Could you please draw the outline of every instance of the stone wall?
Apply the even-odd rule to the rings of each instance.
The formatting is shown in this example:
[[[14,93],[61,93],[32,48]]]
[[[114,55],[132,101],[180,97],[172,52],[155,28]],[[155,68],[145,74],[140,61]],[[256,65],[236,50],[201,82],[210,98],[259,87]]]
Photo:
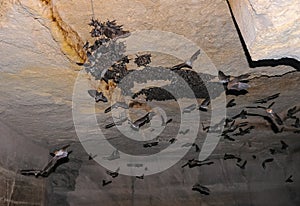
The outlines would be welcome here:
[[[278,59],[286,57],[300,60],[300,0],[229,0],[229,2],[238,25],[251,56],[252,60],[273,59]]]

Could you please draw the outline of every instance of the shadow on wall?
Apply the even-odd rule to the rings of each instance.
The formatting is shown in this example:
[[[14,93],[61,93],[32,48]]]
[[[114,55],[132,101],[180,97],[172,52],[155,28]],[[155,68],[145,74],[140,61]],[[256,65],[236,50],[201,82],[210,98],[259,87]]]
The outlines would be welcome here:
[[[290,66],[294,68],[298,71],[300,71],[300,62],[295,59],[291,58],[282,58],[277,60],[275,59],[269,59],[254,61],[252,60],[249,52],[246,45],[241,33],[241,32],[235,19],[231,8],[229,3],[228,0],[225,2],[227,2],[231,15],[232,19],[237,31],[246,57],[250,68],[260,67],[267,66],[271,66],[273,67],[281,65],[285,65]]]

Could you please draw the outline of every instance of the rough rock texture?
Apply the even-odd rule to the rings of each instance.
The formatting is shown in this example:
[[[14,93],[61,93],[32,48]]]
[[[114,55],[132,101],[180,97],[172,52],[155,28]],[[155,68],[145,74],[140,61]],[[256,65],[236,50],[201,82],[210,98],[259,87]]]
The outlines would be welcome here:
[[[279,59],[284,57],[297,59],[299,62],[300,58],[300,2],[297,0],[287,0],[289,1],[281,0],[229,0],[234,15],[239,27],[252,59],[256,61],[264,59]]]
[[[286,132],[274,135],[265,121],[252,119],[252,123],[259,128],[252,136],[245,136],[233,143],[222,140],[211,157],[215,162],[212,166],[190,169],[181,167],[188,159],[195,158],[196,154],[193,150],[182,160],[168,170],[141,180],[121,175],[110,185],[102,187],[102,179],[108,179],[105,169],[93,161],[88,161],[88,155],[79,142],[75,131],[72,116],[72,95],[79,68],[74,62],[86,59],[80,46],[89,38],[91,11],[90,1],[40,1],[28,0],[11,1],[1,0],[0,5],[0,97],[0,205],[55,205],[59,206],[74,205],[95,205],[104,203],[107,205],[264,205],[273,198],[274,205],[299,205],[299,143],[297,134]],[[124,25],[124,29],[132,31],[151,29],[176,33],[196,43],[207,55],[218,69],[234,75],[250,72],[253,76],[270,75],[280,75],[296,69],[288,66],[250,68],[246,59],[226,2],[222,0],[203,1],[199,0],[157,1],[125,1],[94,1],[95,17],[100,20],[113,19]],[[299,73],[295,72],[279,77],[264,77],[251,80],[251,88],[246,96],[239,96],[236,103],[246,105],[265,94],[282,93],[274,107],[279,112],[283,112],[291,106],[299,103]],[[50,157],[47,153],[55,147],[70,142],[72,151],[69,162],[62,165],[46,179],[20,176],[18,170],[42,167]],[[117,129],[104,130],[104,125],[113,120],[109,114],[103,116],[103,111],[110,103],[96,105],[96,113],[100,128],[105,131],[105,135],[112,138],[112,143],[129,152],[128,141],[118,141],[121,136]],[[180,116],[177,103],[173,101],[161,102],[152,102],[168,111],[168,115],[173,116],[173,122],[166,129],[164,138],[166,142],[179,130]],[[290,146],[289,151],[278,155],[274,164],[264,171],[260,165],[262,160],[270,156],[267,150],[270,145],[278,146],[280,139],[284,139]],[[247,170],[239,170],[234,162],[222,160],[224,152],[236,153],[249,160]],[[166,66],[173,65],[182,61],[167,54],[162,55],[153,53],[153,66]],[[207,185],[213,193],[207,197],[191,190],[192,185],[196,182]],[[236,114],[242,109],[242,105],[228,110],[228,117]],[[284,180],[291,173],[296,181],[292,184],[285,184]],[[140,145],[131,149],[137,152],[145,152]],[[96,88],[97,82],[89,81],[90,89]],[[86,136],[93,136],[95,131],[86,131]],[[246,147],[249,138],[253,144],[252,148]],[[251,159],[252,154],[259,156],[257,161]],[[204,135],[201,130],[199,137]]]

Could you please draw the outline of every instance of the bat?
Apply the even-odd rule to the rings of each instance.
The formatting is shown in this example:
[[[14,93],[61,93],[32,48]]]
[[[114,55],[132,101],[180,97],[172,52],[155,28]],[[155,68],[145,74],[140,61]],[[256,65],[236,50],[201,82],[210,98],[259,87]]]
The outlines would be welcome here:
[[[210,192],[209,188],[206,187],[199,184],[195,184],[192,188],[193,191],[195,191],[199,192],[204,195],[209,195],[210,193]]]
[[[235,101],[234,103],[235,99],[231,99],[231,100],[227,103],[226,108],[232,107],[237,105],[236,104]]]
[[[102,185],[103,187],[107,185],[112,183],[112,181],[111,180],[107,181],[106,180],[102,180]]]
[[[196,109],[197,105],[195,104],[191,104],[193,105],[188,106],[184,108],[183,109],[183,113],[182,111],[183,115],[185,113],[189,113],[194,110]]]
[[[102,92],[98,92],[97,90],[88,90],[89,95],[95,99],[95,102],[100,102],[98,101],[106,102],[108,101],[106,97],[104,96]]]
[[[247,90],[250,86],[250,85],[244,82],[250,75],[249,74],[245,74],[235,77],[234,76],[226,75],[221,71],[219,71],[218,74],[219,82],[225,84],[228,91],[229,90],[238,90],[236,91]]]
[[[294,176],[290,175],[285,181],[287,183],[292,183],[293,182],[292,177]]]
[[[288,145],[282,140],[280,140],[281,144],[281,148],[282,150],[286,150],[288,147]]]
[[[150,147],[157,146],[158,144],[157,140],[156,142],[152,142],[143,144],[143,147],[147,148]]]
[[[241,165],[237,163],[235,164],[242,169],[245,169],[246,163],[247,165],[247,160],[245,160],[242,165]]]
[[[271,100],[276,99],[278,96],[279,98],[280,93],[276,93],[276,94],[260,99],[257,100],[253,103],[262,103],[260,104],[265,103],[266,103]]]
[[[274,158],[267,158],[269,159],[265,159],[262,163],[263,170],[264,169],[266,169],[266,163],[269,163],[274,161]]]
[[[229,154],[225,153],[223,159],[225,160],[232,159],[236,159],[238,163],[239,162],[242,160],[241,158],[236,156],[232,154]]]

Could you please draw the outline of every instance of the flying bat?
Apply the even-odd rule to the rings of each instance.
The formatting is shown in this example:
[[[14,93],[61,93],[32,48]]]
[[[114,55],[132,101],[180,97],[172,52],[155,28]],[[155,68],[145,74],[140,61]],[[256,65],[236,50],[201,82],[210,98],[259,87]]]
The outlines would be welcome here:
[[[97,154],[93,156],[92,153],[90,153],[88,159],[89,160],[93,160],[97,155]]]
[[[62,159],[67,158],[69,153],[71,153],[67,151],[67,148],[71,145],[67,144],[69,145],[64,146],[61,148],[57,150],[56,149],[53,153],[49,153],[52,157],[44,167],[40,170],[36,170],[32,169],[28,170],[20,170],[20,173],[23,175],[33,175],[36,177],[40,176],[47,177],[53,170],[55,166],[57,166],[58,161]]]
[[[147,148],[150,147],[157,146],[158,144],[158,142],[156,141],[154,142],[152,142],[143,144],[143,147]]]
[[[249,127],[245,129],[239,128],[239,132],[234,134],[234,136],[242,136],[246,134],[250,133],[250,131],[256,127],[253,126],[249,126]]]
[[[224,139],[230,140],[228,141],[235,141],[235,139],[226,134],[222,135],[224,138]]]
[[[269,163],[274,161],[274,158],[267,158],[269,159],[265,159],[262,163],[263,170],[264,169],[266,168],[266,163]]]
[[[67,149],[70,145],[68,144],[61,148],[57,150],[56,150],[52,153],[49,154],[54,157],[45,165],[41,171],[41,176],[48,176],[52,170],[56,165],[59,160],[63,159],[68,157],[69,151],[68,153]]]
[[[279,98],[280,93],[276,93],[276,94],[260,99],[257,100],[253,103],[262,103],[260,104],[265,103],[266,103],[271,100],[276,99],[278,96]]]
[[[122,125],[122,123],[126,121],[127,119],[128,121],[128,117],[124,116],[126,117],[124,117],[118,121],[117,122],[113,122],[109,124],[105,125],[106,130],[107,129],[117,125]]]
[[[174,120],[171,118],[166,121],[165,120],[161,114],[161,118],[162,122],[161,126],[165,126],[171,122]]]
[[[183,134],[184,136],[186,134],[191,130],[187,129],[183,131],[179,131],[179,134]]]
[[[106,180],[102,180],[102,185],[103,187],[107,185],[112,183],[112,181],[111,180],[107,181]]]
[[[182,113],[184,114],[185,113],[189,113],[194,110],[196,109],[197,105],[195,104],[191,104],[193,105],[190,105],[184,108],[183,109]]]
[[[136,176],[137,179],[144,179],[144,174],[140,176]]]
[[[89,95],[95,99],[95,102],[99,102],[100,101],[105,102],[109,101],[107,99],[102,92],[98,92],[97,90],[88,90]]]
[[[31,175],[35,175],[33,176],[37,177],[41,174],[41,170],[30,169],[28,170],[20,170],[20,173],[23,175],[30,176]]]
[[[201,194],[208,195],[210,194],[210,192],[209,188],[206,187],[199,184],[195,184],[192,188],[193,191],[197,191],[201,193]]]
[[[281,147],[282,150],[286,150],[288,147],[288,145],[282,140],[280,140],[282,146]]]
[[[296,119],[296,115],[295,117],[294,114],[297,113],[297,106],[293,106],[295,107],[289,109],[287,112],[287,117],[292,119]]]
[[[192,55],[190,59],[189,59],[183,63],[181,63],[170,68],[172,70],[178,70],[182,68],[190,68],[191,70],[194,61],[197,59],[201,52],[200,48],[199,50],[198,50]]]
[[[178,140],[176,138],[172,138],[168,141],[172,144],[176,141]]]
[[[227,89],[230,90],[235,90],[239,91],[243,90],[247,90],[250,86],[249,84],[245,83],[246,79],[250,76],[249,74],[245,74],[235,77],[229,75],[225,75],[222,71],[219,71],[218,74],[219,82],[225,84]]]
[[[108,170],[105,172],[113,178],[115,178],[120,174],[118,173],[120,169],[119,167],[117,170],[113,172]]]
[[[189,166],[189,168],[197,167],[197,166],[199,167],[205,165],[210,165],[215,163],[211,161],[207,162],[207,160],[203,161],[196,160],[194,159],[189,159],[187,163],[181,166],[183,168],[187,166]]]
[[[242,169],[245,169],[246,163],[247,165],[247,160],[245,160],[242,165],[241,165],[237,163],[235,164]]]
[[[235,120],[234,119],[240,118],[243,119],[247,119],[247,111],[246,110],[242,110],[240,113],[231,118],[231,119]]]
[[[292,177],[294,176],[290,175],[285,181],[285,182],[290,183],[292,183],[293,182]]]
[[[233,101],[235,101],[235,99],[232,99],[227,103],[226,108],[227,108],[235,106],[237,104]]]
[[[245,126],[249,123],[247,122],[242,122],[238,124],[235,124],[235,120],[234,119],[227,129],[222,132],[222,136],[223,136],[229,133],[233,132],[237,129],[241,127]]]
[[[242,160],[241,158],[236,156],[232,154],[229,154],[225,153],[223,158],[224,160],[231,159],[236,159],[238,163],[239,162]]]
[[[201,151],[200,150],[199,146],[195,143],[186,143],[181,146],[182,147],[191,147],[192,146],[193,147],[194,145],[196,152],[197,152]]]
[[[134,130],[139,130],[140,127],[147,123],[149,123],[152,118],[155,114],[154,112],[150,112],[148,113],[142,117],[138,119],[132,123],[130,120],[128,121],[131,126]]]

